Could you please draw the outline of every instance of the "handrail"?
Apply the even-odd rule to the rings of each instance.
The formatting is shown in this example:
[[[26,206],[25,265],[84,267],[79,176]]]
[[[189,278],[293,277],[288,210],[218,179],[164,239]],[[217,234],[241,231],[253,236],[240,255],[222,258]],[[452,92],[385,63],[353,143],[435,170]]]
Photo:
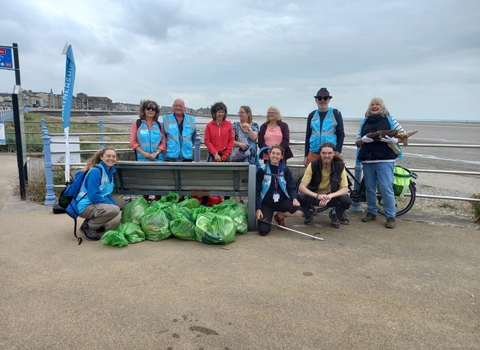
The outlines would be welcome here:
[[[113,144],[120,145],[129,144],[129,142],[123,141],[108,141],[102,140],[103,136],[116,135],[129,135],[129,132],[116,132],[80,133],[70,133],[70,136],[100,136],[102,139],[98,141],[70,141],[71,144],[99,144],[104,145]],[[480,176],[480,172],[472,171],[459,171],[428,169],[409,169],[417,173],[433,173],[444,174]],[[45,153],[46,137],[48,137],[48,149],[49,155],[57,153],[65,153],[61,151],[55,152],[50,151],[50,144],[62,144],[65,142],[59,141],[51,141],[49,136],[62,136],[64,133],[53,133],[49,134],[43,118],[42,120],[42,131],[44,142],[44,151],[45,159],[47,158]],[[409,143],[409,147],[438,147],[461,148],[480,148],[480,145],[463,144],[425,144]],[[443,199],[448,200],[456,200],[472,202],[480,202],[480,199],[472,198],[446,196],[426,195],[417,193],[416,196],[420,198]],[[47,178],[47,193],[49,188],[53,191],[53,187],[62,187],[65,185],[54,185],[52,179],[50,184]],[[82,150],[70,153],[94,154],[97,150]],[[304,141],[292,141],[289,145],[296,146],[306,145]],[[45,164],[46,172],[49,165],[51,171],[52,166],[65,166],[65,163]],[[100,120],[100,130],[102,130],[102,124],[127,124],[120,122],[116,123],[110,122],[105,123]],[[292,168],[304,168],[303,164],[288,164]],[[133,151],[129,148],[127,149],[117,149],[116,151],[120,153],[129,152]],[[69,163],[73,167],[82,167],[85,163]],[[344,146],[351,146],[356,147],[355,142],[344,142]],[[295,158],[303,158],[303,156],[295,156]],[[347,166],[352,170],[354,167]]]

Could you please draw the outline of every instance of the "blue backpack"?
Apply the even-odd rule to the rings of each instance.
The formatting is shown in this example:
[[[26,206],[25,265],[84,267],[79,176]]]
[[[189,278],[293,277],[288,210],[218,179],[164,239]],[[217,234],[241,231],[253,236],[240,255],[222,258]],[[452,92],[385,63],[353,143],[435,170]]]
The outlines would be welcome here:
[[[83,238],[77,236],[76,232],[77,228],[77,222],[78,212],[77,205],[87,194],[83,196],[77,201],[76,198],[82,187],[85,178],[88,172],[84,172],[83,170],[78,170],[75,174],[72,181],[66,184],[66,187],[62,191],[59,196],[58,203],[74,221],[74,235],[77,239],[79,244],[81,244]],[[100,169],[102,172],[102,168],[98,166],[94,166]]]

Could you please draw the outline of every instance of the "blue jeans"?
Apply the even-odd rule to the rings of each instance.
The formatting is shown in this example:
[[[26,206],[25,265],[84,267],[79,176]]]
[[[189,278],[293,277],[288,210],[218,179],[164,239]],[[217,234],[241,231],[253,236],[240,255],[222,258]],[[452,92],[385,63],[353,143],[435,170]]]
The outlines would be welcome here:
[[[393,190],[394,172],[394,162],[379,162],[377,163],[362,163],[363,167],[363,174],[365,182],[366,192],[367,208],[369,213],[377,214],[377,201],[376,190],[378,186],[382,195],[382,201],[386,217],[389,218],[396,216],[396,204]]]

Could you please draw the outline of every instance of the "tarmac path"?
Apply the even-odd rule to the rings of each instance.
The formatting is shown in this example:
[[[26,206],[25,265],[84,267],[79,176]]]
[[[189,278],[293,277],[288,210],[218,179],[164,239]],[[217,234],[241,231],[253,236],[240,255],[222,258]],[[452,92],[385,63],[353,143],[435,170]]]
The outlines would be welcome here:
[[[252,231],[226,246],[216,246],[175,239],[158,242],[140,242],[121,249],[85,240],[79,247],[72,233],[73,221],[65,215],[54,215],[50,207],[22,201],[10,189],[16,180],[16,156],[0,154],[0,185],[0,349],[369,349],[478,349],[480,342],[480,232],[463,222],[433,217],[399,219],[395,230],[384,229],[384,218],[368,224],[360,222],[360,213],[350,213],[351,225],[335,229],[328,227],[328,216],[315,216],[315,225],[304,226],[301,218],[287,221],[287,226],[311,234],[318,232],[326,241],[317,241],[289,231],[280,231],[276,228],[265,238]]]

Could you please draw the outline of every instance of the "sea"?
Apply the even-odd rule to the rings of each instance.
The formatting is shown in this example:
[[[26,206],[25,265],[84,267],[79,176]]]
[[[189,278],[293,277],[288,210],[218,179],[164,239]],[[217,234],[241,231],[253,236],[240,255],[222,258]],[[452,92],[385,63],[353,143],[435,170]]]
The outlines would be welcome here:
[[[396,162],[407,167],[434,169],[453,171],[480,172],[480,122],[470,122],[466,121],[460,122],[427,120],[423,121],[399,120],[405,131],[419,130],[417,134],[413,135],[408,141],[408,146],[402,146],[403,157]],[[294,117],[287,117],[282,120],[289,125],[291,146],[298,161],[303,160],[306,123],[306,118]],[[344,119],[345,139],[342,155],[347,165],[355,163],[355,156],[357,148],[354,144],[360,125],[360,119],[349,119]],[[105,123],[109,121],[130,123],[139,117],[136,115],[102,116]],[[196,117],[198,130],[202,135],[206,124],[212,120],[208,117]],[[253,120],[260,125],[265,121],[264,117],[258,117]],[[230,121],[237,121],[238,116],[228,116]]]

